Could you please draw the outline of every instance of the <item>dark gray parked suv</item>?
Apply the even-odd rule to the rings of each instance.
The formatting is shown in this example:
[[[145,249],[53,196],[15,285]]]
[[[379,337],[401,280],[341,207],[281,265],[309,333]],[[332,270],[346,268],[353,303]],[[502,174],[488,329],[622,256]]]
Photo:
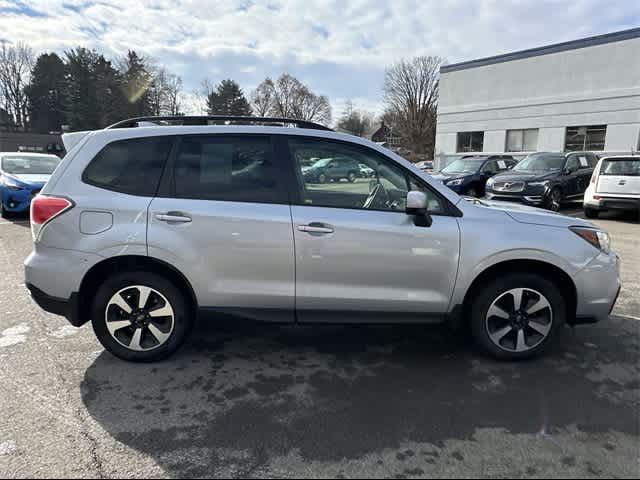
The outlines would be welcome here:
[[[361,168],[357,161],[351,158],[338,156],[334,157],[320,159],[312,165],[308,167],[303,167],[302,170],[305,180],[317,183],[326,183],[330,181],[338,181],[345,179],[353,183],[361,176],[360,173]]]

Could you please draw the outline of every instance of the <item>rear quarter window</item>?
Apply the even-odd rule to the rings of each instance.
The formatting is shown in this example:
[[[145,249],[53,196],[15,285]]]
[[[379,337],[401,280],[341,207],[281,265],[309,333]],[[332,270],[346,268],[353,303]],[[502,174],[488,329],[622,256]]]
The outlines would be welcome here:
[[[141,196],[152,196],[156,194],[162,173],[172,147],[172,140],[168,137],[151,137],[116,141],[107,145],[98,153],[85,170],[82,178],[85,183],[101,188],[127,194]]]

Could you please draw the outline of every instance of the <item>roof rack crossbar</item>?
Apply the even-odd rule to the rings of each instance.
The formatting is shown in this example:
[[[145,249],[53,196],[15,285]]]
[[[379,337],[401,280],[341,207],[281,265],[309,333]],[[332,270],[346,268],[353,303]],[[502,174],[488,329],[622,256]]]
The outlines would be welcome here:
[[[137,117],[123,120],[107,127],[105,129],[128,128],[136,127],[140,123],[146,122],[161,125],[165,123],[172,125],[210,125],[238,123],[248,125],[256,124],[267,125],[272,124],[293,125],[299,128],[332,131],[332,129],[320,124],[308,121],[288,118],[270,117],[235,116],[213,115],[206,116],[151,116]]]

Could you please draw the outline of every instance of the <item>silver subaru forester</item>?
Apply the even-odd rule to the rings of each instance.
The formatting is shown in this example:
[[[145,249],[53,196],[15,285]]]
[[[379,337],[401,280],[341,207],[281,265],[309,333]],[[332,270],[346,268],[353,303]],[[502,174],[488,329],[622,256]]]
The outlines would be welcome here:
[[[31,210],[34,251],[25,262],[26,282],[34,300],[46,311],[65,316],[76,327],[91,320],[98,339],[107,350],[126,361],[155,361],[169,356],[184,343],[197,318],[226,314],[259,321],[286,323],[446,323],[469,330],[482,350],[500,359],[519,359],[536,355],[549,346],[562,326],[606,320],[620,291],[619,258],[611,250],[608,234],[589,222],[518,205],[464,199],[390,151],[367,140],[335,132],[313,123],[282,119],[209,117],[151,118],[126,120],[101,131],[69,133],[64,138],[68,153],[40,195],[33,200]],[[363,164],[374,172],[364,177],[360,168],[334,176],[332,170]]]

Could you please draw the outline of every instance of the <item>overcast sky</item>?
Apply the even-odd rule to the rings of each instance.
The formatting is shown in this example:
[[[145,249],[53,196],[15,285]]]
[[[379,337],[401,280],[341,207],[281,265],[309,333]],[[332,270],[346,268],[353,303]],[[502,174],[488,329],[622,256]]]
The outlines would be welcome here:
[[[187,92],[194,92],[205,77],[216,82],[228,77],[238,81],[248,94],[264,77],[288,72],[300,78],[316,92],[330,96],[337,118],[346,99],[353,99],[357,107],[376,112],[381,109],[384,68],[399,58],[433,54],[444,57],[451,63],[640,26],[640,0],[534,0],[528,1],[464,0],[342,0],[235,0],[63,0],[0,0],[0,38],[12,42],[25,41],[38,52],[50,50],[60,53],[80,45],[94,48],[112,57],[133,49],[154,59],[182,77]]]

